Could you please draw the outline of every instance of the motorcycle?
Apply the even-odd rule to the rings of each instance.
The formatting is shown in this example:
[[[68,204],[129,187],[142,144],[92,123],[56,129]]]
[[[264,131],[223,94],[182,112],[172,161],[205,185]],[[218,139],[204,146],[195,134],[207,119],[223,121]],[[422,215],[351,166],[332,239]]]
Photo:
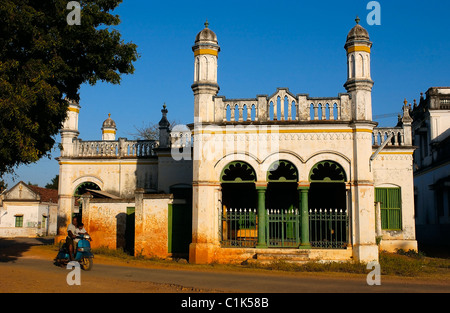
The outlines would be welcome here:
[[[90,271],[93,266],[93,260],[94,256],[92,252],[91,253],[91,248],[89,240],[92,238],[87,234],[77,236],[78,240],[79,239],[78,243],[75,248],[74,255],[74,261],[79,262],[82,269],[86,271]],[[55,259],[55,264],[61,266],[66,266],[70,261],[69,248],[64,239],[60,243],[59,251]]]

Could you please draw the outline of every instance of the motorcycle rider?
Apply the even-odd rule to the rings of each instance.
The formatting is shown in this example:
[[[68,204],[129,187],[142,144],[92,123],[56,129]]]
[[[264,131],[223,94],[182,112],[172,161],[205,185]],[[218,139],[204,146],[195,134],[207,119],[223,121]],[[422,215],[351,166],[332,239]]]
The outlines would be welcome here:
[[[68,247],[69,253],[69,260],[72,261],[74,260],[74,238],[75,240],[77,234],[77,230],[78,222],[76,217],[73,217],[72,222],[68,227],[67,231],[68,235],[66,239],[66,243]]]

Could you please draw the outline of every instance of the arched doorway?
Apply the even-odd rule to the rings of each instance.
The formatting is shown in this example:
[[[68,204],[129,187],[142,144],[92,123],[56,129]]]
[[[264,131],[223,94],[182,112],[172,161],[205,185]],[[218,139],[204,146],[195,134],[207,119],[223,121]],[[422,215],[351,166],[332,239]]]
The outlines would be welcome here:
[[[267,225],[267,242],[269,247],[298,247],[300,244],[300,217],[298,203],[299,205],[299,197],[297,189],[298,185],[298,171],[294,164],[285,160],[280,160],[273,163],[269,168],[267,175],[267,179],[268,183],[266,195]]]
[[[347,176],[342,166],[336,162],[327,160],[318,163],[314,165],[309,174],[310,186],[308,200],[309,205],[310,235],[310,242],[313,247],[326,248],[346,248],[348,241],[348,222],[347,201],[346,186]]]
[[[98,185],[92,182],[86,182],[82,183],[76,188],[74,192],[75,204],[73,215],[73,217],[77,217],[78,222],[82,222],[82,203],[80,200],[82,195],[86,193],[90,190],[96,190],[100,191],[101,189]]]
[[[235,161],[228,164],[223,170],[220,177],[222,189],[221,237],[221,243],[224,246],[239,247],[255,247],[257,240],[257,199],[255,183],[256,181],[256,172],[248,163],[240,161]]]

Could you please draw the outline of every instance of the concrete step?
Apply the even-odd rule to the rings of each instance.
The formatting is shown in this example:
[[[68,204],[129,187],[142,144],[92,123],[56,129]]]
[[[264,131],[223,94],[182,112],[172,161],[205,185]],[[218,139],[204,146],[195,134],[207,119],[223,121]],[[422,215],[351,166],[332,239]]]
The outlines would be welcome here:
[[[256,253],[256,260],[261,261],[273,261],[282,260],[287,262],[292,261],[301,261],[305,262],[310,260],[309,257],[309,252],[305,250],[300,250],[294,251],[290,250],[292,251],[274,251],[260,252]]]

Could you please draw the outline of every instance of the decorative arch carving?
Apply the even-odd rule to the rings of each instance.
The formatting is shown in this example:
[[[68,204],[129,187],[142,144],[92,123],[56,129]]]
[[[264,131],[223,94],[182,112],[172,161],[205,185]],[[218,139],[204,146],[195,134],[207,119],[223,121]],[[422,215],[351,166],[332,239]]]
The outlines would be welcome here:
[[[342,166],[336,162],[327,160],[326,161],[322,161],[318,163],[313,166],[310,172],[309,177],[310,182],[347,182],[347,176]]]
[[[280,160],[273,163],[269,168],[267,175],[267,181],[272,182],[297,182],[299,178],[298,171],[294,164],[289,161],[285,160]]]
[[[235,161],[228,164],[223,170],[220,177],[222,183],[251,183],[256,181],[256,172],[248,163],[240,161]]]

